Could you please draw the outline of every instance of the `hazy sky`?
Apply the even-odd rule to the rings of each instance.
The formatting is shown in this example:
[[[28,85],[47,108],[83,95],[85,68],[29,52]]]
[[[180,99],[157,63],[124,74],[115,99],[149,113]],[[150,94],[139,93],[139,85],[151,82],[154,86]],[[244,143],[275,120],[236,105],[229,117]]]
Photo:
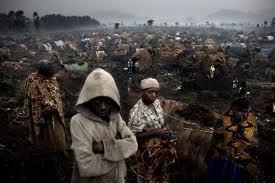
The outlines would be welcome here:
[[[129,13],[141,17],[153,17],[151,18],[160,17],[201,17],[222,9],[230,9],[248,11],[256,11],[260,9],[268,9],[275,8],[275,0],[135,0],[137,1],[131,0],[0,0],[1,4],[0,7],[0,11],[6,13],[11,9],[15,10],[22,9],[27,16],[31,16],[34,11],[38,11],[39,14],[56,13],[61,13],[67,15],[80,15],[91,14],[96,11],[109,10],[117,10],[124,13]]]

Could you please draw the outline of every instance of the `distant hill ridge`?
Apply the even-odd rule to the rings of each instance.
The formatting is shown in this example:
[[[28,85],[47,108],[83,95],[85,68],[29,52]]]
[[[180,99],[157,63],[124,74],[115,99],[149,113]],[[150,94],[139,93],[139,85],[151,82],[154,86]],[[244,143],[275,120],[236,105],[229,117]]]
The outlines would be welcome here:
[[[245,12],[237,10],[225,9],[224,9],[211,14],[202,19],[206,21],[225,22],[238,22],[243,23],[247,22],[256,23],[263,23],[265,20],[269,20],[272,15],[264,15],[259,13],[249,12]]]

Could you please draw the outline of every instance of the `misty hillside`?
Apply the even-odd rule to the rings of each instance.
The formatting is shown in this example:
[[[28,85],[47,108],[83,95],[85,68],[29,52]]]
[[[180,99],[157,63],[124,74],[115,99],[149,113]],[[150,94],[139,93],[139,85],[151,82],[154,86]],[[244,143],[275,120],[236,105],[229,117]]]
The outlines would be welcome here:
[[[266,9],[262,9],[258,11],[260,14],[265,15],[268,22],[270,22],[272,19],[273,18],[275,17],[275,7],[273,7]]]
[[[243,11],[224,9],[226,10],[221,10],[211,14],[204,18],[203,20],[208,21],[219,22],[223,22],[248,23],[246,22],[255,23],[263,23],[267,16],[250,12],[243,12]]]
[[[247,23],[249,22],[255,24],[263,24],[266,19],[269,23],[274,16],[275,18],[275,10],[273,9],[268,9],[258,10],[257,13],[240,11],[238,10],[224,9],[211,14],[201,19],[192,18],[192,20],[185,18],[181,18],[177,17],[177,18],[168,17],[164,18],[160,18],[154,17],[154,19],[158,22],[170,22],[174,23],[175,21],[182,22],[184,19],[184,22],[205,22],[207,21],[221,23]],[[125,25],[142,24],[146,22],[149,18],[147,17],[140,17],[133,14],[114,10],[109,10],[107,11],[96,11],[89,14],[92,17],[98,20],[102,23],[106,24],[111,25],[115,22],[119,22],[125,24]]]
[[[118,11],[97,11],[90,14],[90,15],[96,19],[103,23],[119,22],[123,22],[125,24],[133,24],[135,22],[137,23],[142,22],[146,19],[144,18],[136,17],[136,16],[129,13],[125,13]]]

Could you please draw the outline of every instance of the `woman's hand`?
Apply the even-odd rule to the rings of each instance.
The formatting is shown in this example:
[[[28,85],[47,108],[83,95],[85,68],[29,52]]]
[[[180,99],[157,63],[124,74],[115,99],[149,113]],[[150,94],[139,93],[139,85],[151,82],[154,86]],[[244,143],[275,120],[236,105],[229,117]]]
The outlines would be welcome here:
[[[142,130],[144,131],[136,134],[136,135],[138,139],[139,140],[141,141],[147,138],[161,137],[169,139],[170,135],[170,130],[167,128],[162,128],[158,129],[152,128],[146,128]]]
[[[170,134],[170,130],[167,128],[161,128],[156,130],[155,129],[155,134],[159,136],[165,137],[169,137]]]

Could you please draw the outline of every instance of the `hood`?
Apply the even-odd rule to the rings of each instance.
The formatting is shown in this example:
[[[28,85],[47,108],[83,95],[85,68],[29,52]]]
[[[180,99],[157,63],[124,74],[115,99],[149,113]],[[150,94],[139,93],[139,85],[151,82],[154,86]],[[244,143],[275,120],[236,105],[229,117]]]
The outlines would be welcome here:
[[[120,99],[119,92],[113,77],[109,73],[102,69],[98,68],[93,71],[88,75],[86,79],[83,87],[79,95],[79,97],[76,104],[76,108],[77,112],[82,114],[87,117],[89,117],[94,116],[92,112],[87,108],[83,104],[97,97],[108,97],[112,99],[117,105],[120,110]],[[117,111],[111,111],[114,112],[119,112]]]

